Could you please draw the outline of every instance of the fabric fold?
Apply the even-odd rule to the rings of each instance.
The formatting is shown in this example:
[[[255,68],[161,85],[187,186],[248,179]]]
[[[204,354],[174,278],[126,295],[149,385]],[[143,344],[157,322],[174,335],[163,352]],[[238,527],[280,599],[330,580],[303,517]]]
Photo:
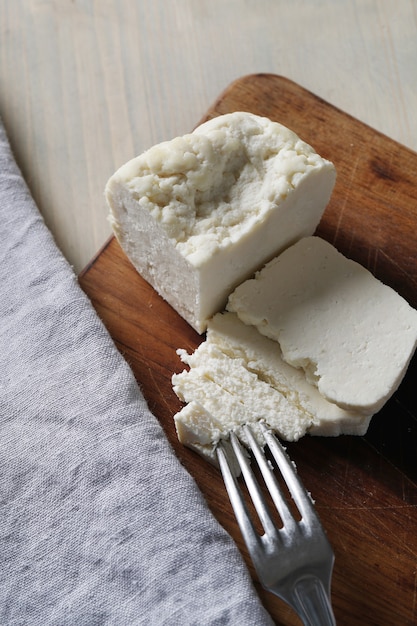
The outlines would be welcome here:
[[[114,344],[45,225],[14,160],[4,129],[0,122],[0,271],[1,275],[0,334],[0,624],[75,626],[147,624],[252,625],[272,624],[253,587],[245,565],[233,541],[213,517],[195,483],[176,458],[155,416],[150,412],[131,371]]]

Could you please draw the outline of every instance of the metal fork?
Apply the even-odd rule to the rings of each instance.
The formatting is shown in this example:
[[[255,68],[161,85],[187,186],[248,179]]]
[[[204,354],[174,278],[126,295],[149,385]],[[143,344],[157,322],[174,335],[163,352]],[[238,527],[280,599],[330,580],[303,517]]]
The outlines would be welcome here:
[[[262,422],[261,428],[267,444],[301,516],[299,522],[292,514],[269,461],[258,444],[250,428],[246,426],[244,432],[282,522],[282,528],[274,522],[258,482],[250,466],[249,456],[235,434],[231,433],[230,440],[248,490],[264,530],[264,535],[259,535],[250,516],[225,446],[221,442],[217,448],[217,455],[226,488],[241,531],[260,581],[264,588],[278,596],[293,608],[306,626],[327,626],[336,624],[330,600],[330,592],[334,555],[313,505],[311,498],[300,481],[292,462],[275,436]]]

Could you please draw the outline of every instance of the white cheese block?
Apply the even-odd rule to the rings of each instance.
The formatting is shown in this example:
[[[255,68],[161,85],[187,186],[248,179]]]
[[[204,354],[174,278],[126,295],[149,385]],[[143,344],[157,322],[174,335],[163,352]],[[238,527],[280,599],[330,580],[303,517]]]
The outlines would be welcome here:
[[[232,290],[278,253],[301,237],[313,234],[331,195],[335,181],[335,168],[292,132],[280,124],[246,112],[236,112],[215,118],[201,125],[192,133],[157,145],[122,166],[108,181],[105,194],[110,210],[110,221],[119,243],[140,274],[200,333],[205,330],[208,319],[216,312],[223,309]]]
[[[308,381],[316,386],[324,398],[346,409],[369,414],[377,412],[394,392],[401,382],[416,347],[417,337],[417,312],[393,290],[376,279],[364,267],[340,254],[332,245],[317,237],[308,237],[299,241],[265,266],[254,278],[243,283],[230,296],[227,309],[236,313],[243,322],[254,326],[263,334],[279,343],[285,360],[292,365],[303,369]]]
[[[234,313],[216,314],[208,325],[207,338],[191,356],[183,350],[178,351],[184,363],[189,364],[189,369],[173,376],[173,388],[178,397],[188,404],[174,417],[178,436],[181,442],[214,461],[214,447],[220,439],[227,439],[229,432],[234,431],[244,439],[241,426],[246,423],[254,425],[255,433],[259,434],[257,425],[262,418],[285,440],[295,441],[307,433],[314,435],[335,436],[342,434],[362,435],[366,432],[371,417],[355,414],[328,402],[321,396],[316,387],[307,382],[302,371],[289,365],[281,359],[278,343],[260,334],[256,328],[244,325]],[[262,436],[259,440],[262,446]]]

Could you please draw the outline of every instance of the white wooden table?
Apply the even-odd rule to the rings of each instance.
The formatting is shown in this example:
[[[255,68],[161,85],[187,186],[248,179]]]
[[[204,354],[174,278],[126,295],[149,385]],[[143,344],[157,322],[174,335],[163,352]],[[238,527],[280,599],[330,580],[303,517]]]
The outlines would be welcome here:
[[[189,0],[4,0],[0,1],[0,111],[19,164],[40,209],[64,254],[78,273],[104,243],[110,233],[103,193],[107,179],[119,165],[157,142],[190,131],[221,92],[235,79],[249,73],[268,72],[284,75],[366,123],[417,151],[417,4],[415,0]]]

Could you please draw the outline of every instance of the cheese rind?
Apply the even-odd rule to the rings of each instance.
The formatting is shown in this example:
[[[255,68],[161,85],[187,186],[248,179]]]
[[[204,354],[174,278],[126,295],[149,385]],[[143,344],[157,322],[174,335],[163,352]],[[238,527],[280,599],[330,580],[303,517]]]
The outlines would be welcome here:
[[[280,124],[246,112],[236,112],[212,119],[198,127],[193,133],[159,144],[122,166],[108,181],[105,194],[110,210],[110,221],[119,243],[140,274],[200,333],[204,331],[209,318],[224,307],[231,291],[270,259],[300,238],[314,232],[331,195],[335,181],[335,167],[320,156],[294,133]]]
[[[371,417],[346,411],[322,398],[316,387],[306,382],[303,372],[290,366],[281,359],[278,343],[261,335],[254,327],[246,326],[232,313],[216,314],[208,324],[207,338],[192,355],[182,350],[178,351],[184,363],[190,368],[172,377],[174,391],[182,401],[188,403],[174,416],[178,437],[181,442],[215,462],[214,448],[220,439],[227,439],[230,431],[234,431],[245,441],[242,425],[248,423],[252,425],[261,445],[263,440],[258,425],[260,420],[264,420],[286,441],[295,441],[306,434],[333,436],[344,434],[362,435],[366,432]]]
[[[292,365],[303,369],[309,382],[317,386],[323,398],[344,408],[368,414],[377,412],[393,394],[402,380],[417,344],[417,312],[392,289],[383,284],[361,265],[343,256],[329,243],[318,237],[308,237],[299,241],[265,266],[254,278],[243,283],[230,295],[227,308],[236,313],[243,322],[254,326],[263,334],[279,343],[285,360]]]

